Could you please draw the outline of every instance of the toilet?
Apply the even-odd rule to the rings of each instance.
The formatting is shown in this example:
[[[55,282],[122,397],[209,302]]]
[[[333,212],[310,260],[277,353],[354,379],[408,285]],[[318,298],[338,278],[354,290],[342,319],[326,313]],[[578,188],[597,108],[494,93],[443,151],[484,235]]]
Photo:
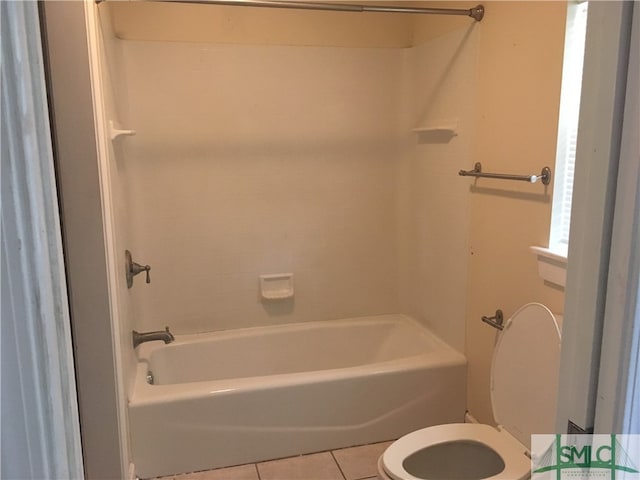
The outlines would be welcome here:
[[[530,478],[530,434],[535,433],[555,433],[556,400],[560,352],[560,317],[556,318],[546,306],[536,303],[531,303],[522,307],[505,323],[494,350],[491,371],[491,397],[493,412],[499,427],[475,423],[447,424],[429,427],[407,434],[390,445],[378,460],[378,479],[383,480],[518,480]]]

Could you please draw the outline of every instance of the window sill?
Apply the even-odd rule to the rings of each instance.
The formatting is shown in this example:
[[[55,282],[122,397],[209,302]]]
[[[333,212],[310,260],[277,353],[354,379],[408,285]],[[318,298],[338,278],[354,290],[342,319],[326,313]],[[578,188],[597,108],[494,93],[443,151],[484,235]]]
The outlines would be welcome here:
[[[533,246],[529,249],[537,256],[538,268],[538,272],[541,278],[547,283],[557,287],[564,289],[566,282],[567,256],[563,255],[544,247]]]

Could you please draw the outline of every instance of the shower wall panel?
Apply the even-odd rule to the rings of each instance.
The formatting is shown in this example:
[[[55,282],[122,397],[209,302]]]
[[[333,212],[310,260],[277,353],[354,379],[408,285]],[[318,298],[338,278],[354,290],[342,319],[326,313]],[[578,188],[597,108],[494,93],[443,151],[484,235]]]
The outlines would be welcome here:
[[[396,161],[403,60],[402,50],[384,49],[216,45],[209,44],[123,41],[128,124],[138,135],[123,140],[132,235],[130,248],[139,262],[152,265],[150,285],[137,278],[131,296],[140,308],[134,326],[140,330],[158,329],[168,325],[179,334],[260,325],[398,312],[396,240]],[[258,288],[258,275],[291,271],[295,276],[295,296],[292,300],[261,301]]]
[[[409,134],[398,169],[398,228],[400,294],[402,309],[421,321],[452,346],[463,352],[464,340],[469,231],[469,182],[457,176],[459,169],[466,169],[477,160],[472,151],[474,131],[475,97],[478,35],[477,24],[472,24],[467,27],[453,31],[405,51],[403,115],[403,131],[408,132],[415,128],[426,128],[426,131]],[[455,136],[439,135],[427,130],[440,127],[451,128]]]
[[[109,173],[108,187],[110,191],[111,210],[110,208],[115,255],[122,260],[117,263],[116,292],[112,292],[117,303],[117,311],[112,314],[118,318],[118,328],[113,332],[118,334],[123,372],[122,380],[127,392],[131,391],[135,375],[136,358],[131,347],[131,332],[137,312],[127,289],[124,256],[125,249],[129,249],[131,236],[127,185],[128,179],[124,165],[124,139],[119,138],[112,141],[106,139]],[[123,71],[122,42],[117,39],[111,27],[110,10],[104,9],[99,14],[100,41],[101,85],[105,120],[126,125],[126,81]],[[104,185],[108,184],[104,178]]]

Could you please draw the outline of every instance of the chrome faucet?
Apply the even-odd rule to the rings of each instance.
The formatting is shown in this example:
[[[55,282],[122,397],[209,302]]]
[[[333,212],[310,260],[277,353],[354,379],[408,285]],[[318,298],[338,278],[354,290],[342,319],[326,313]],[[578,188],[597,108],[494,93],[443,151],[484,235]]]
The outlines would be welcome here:
[[[152,341],[160,340],[167,344],[172,342],[176,339],[170,331],[168,325],[164,331],[157,331],[142,333],[140,333],[134,330],[132,333],[133,341],[133,345],[134,349],[142,343]]]

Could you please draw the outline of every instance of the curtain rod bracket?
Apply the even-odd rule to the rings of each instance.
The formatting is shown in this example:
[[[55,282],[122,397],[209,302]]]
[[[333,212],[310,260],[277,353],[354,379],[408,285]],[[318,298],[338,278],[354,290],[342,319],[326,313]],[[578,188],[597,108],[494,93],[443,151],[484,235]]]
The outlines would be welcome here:
[[[477,21],[479,22],[483,19],[485,11],[484,6],[480,4],[468,10],[470,11],[469,16],[473,18]]]

